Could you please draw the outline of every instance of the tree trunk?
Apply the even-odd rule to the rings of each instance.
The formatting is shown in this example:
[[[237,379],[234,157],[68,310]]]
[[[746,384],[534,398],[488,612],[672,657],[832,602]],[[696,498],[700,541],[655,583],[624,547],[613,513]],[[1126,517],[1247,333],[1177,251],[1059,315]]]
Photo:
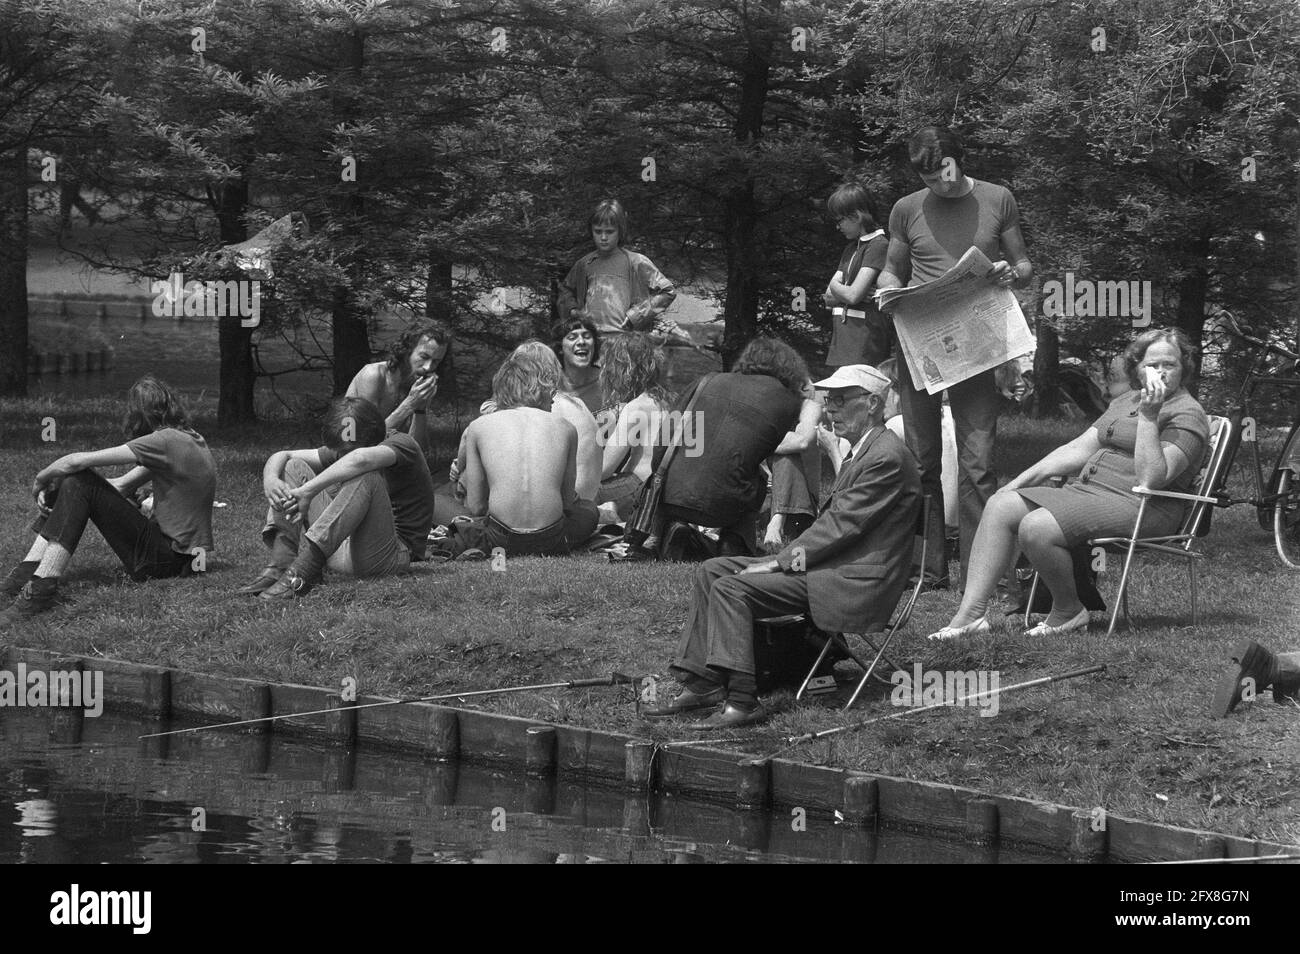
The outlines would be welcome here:
[[[251,423],[256,420],[254,394],[256,376],[251,344],[253,329],[244,327],[238,315],[219,318],[219,380],[218,425],[222,427]],[[249,189],[247,179],[224,179],[213,194],[214,206],[219,226],[220,240],[223,245],[239,243],[248,238],[244,217],[248,203]],[[232,276],[243,281],[243,276]]]
[[[340,286],[335,288],[331,320],[333,341],[333,394],[344,395],[353,378],[369,360],[371,355],[366,321],[357,308],[354,295],[348,287]]]
[[[26,277],[28,238],[27,215],[27,152],[25,148],[15,148],[0,168],[0,396],[23,397],[27,392],[28,310]]]
[[[443,322],[451,327],[453,318],[452,297],[452,263],[436,252],[430,254],[425,298],[426,314],[429,318]]]
[[[1175,323],[1188,337],[1197,354],[1196,369],[1198,378],[1201,367],[1201,349],[1206,306],[1206,296],[1209,278],[1210,234],[1209,228],[1202,228],[1201,233],[1187,246],[1186,275],[1178,284],[1178,304]]]
[[[1060,408],[1059,366],[1059,336],[1055,327],[1045,318],[1040,317],[1036,323],[1036,349],[1034,359],[1034,387],[1030,407],[1030,413],[1035,419],[1058,415]]]
[[[724,223],[724,240],[727,271],[724,310],[724,336],[722,346],[724,368],[729,368],[745,345],[755,335],[757,328],[759,277],[759,251],[756,238],[758,219],[753,177],[747,174],[743,180],[728,190],[725,200]],[[765,103],[769,87],[771,34],[764,30],[747,33],[748,46],[741,76],[741,98],[733,135],[738,143],[753,145],[761,138]]]
[[[331,321],[333,341],[333,388],[335,396],[344,394],[356,373],[370,360],[371,354],[366,319],[357,306],[354,289],[363,281],[366,274],[364,242],[359,242],[349,264],[350,287],[335,287]],[[359,84],[364,66],[365,35],[360,28],[355,28],[343,40],[344,80],[336,93],[335,110],[339,123],[353,119],[354,109],[346,91],[347,80]],[[351,191],[344,196],[341,206],[344,217],[352,219],[353,227],[360,231],[364,213],[364,203],[361,191],[364,180],[361,163],[355,165],[356,178]]]

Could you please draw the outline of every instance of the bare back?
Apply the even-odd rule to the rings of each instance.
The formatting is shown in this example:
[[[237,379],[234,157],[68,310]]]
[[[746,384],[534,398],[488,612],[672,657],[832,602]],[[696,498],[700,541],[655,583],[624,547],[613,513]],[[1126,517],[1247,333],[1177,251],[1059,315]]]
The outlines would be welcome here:
[[[486,512],[510,528],[521,531],[541,529],[561,519],[567,506],[575,499],[577,433],[573,425],[553,414],[536,408],[523,407],[503,410],[477,418],[466,430],[466,503],[472,512]]]

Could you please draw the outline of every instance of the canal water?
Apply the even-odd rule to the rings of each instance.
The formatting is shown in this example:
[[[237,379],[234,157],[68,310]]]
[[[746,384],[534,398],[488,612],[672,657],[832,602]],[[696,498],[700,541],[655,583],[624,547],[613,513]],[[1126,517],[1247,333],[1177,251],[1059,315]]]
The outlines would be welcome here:
[[[142,742],[137,737],[160,725],[106,714],[92,719],[65,710],[0,708],[0,863],[471,863],[944,862],[948,863],[1054,861],[1058,858],[984,848],[897,830],[863,831],[811,813],[742,811],[704,802],[661,796],[633,795],[566,777],[533,779],[477,765],[429,762],[371,750],[349,751],[268,735],[204,732]]]

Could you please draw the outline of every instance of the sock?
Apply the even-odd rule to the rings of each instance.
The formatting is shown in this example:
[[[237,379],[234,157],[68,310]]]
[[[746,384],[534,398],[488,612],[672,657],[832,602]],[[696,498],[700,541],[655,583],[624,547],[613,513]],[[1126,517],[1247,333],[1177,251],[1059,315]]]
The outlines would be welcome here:
[[[56,578],[62,576],[70,562],[72,553],[59,544],[51,542],[47,547],[38,567],[34,575],[39,578]]]
[[[727,701],[738,708],[750,712],[754,711],[758,707],[756,675],[728,669],[726,682],[727,690]]]
[[[27,555],[24,559],[24,562],[34,562],[39,564],[45,553],[49,543],[45,538],[38,535],[35,539],[33,544]]]

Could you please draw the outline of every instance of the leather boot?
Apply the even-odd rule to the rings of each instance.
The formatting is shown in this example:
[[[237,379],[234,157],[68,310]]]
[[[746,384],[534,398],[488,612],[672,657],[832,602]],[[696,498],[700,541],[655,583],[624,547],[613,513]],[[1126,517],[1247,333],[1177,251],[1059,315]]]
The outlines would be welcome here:
[[[259,595],[260,600],[290,600],[307,595],[321,580],[327,559],[321,550],[310,540],[303,538],[300,544],[298,555],[291,565],[277,581]]]
[[[242,595],[259,595],[279,580],[298,555],[297,545],[283,530],[276,530],[272,541],[269,563],[254,580],[235,591]]]
[[[22,588],[19,594],[7,609],[0,613],[0,629],[30,619],[50,609],[55,605],[58,595],[59,578],[41,578],[33,577]]]
[[[1278,657],[1260,644],[1251,640],[1243,640],[1234,651],[1231,664],[1221,677],[1210,710],[1212,718],[1225,718],[1242,700],[1243,692],[1248,686],[1252,700],[1279,680],[1281,673]]]
[[[24,587],[33,577],[35,572],[39,565],[39,561],[23,561],[13,568],[0,586],[0,601],[10,602],[16,598]]]

